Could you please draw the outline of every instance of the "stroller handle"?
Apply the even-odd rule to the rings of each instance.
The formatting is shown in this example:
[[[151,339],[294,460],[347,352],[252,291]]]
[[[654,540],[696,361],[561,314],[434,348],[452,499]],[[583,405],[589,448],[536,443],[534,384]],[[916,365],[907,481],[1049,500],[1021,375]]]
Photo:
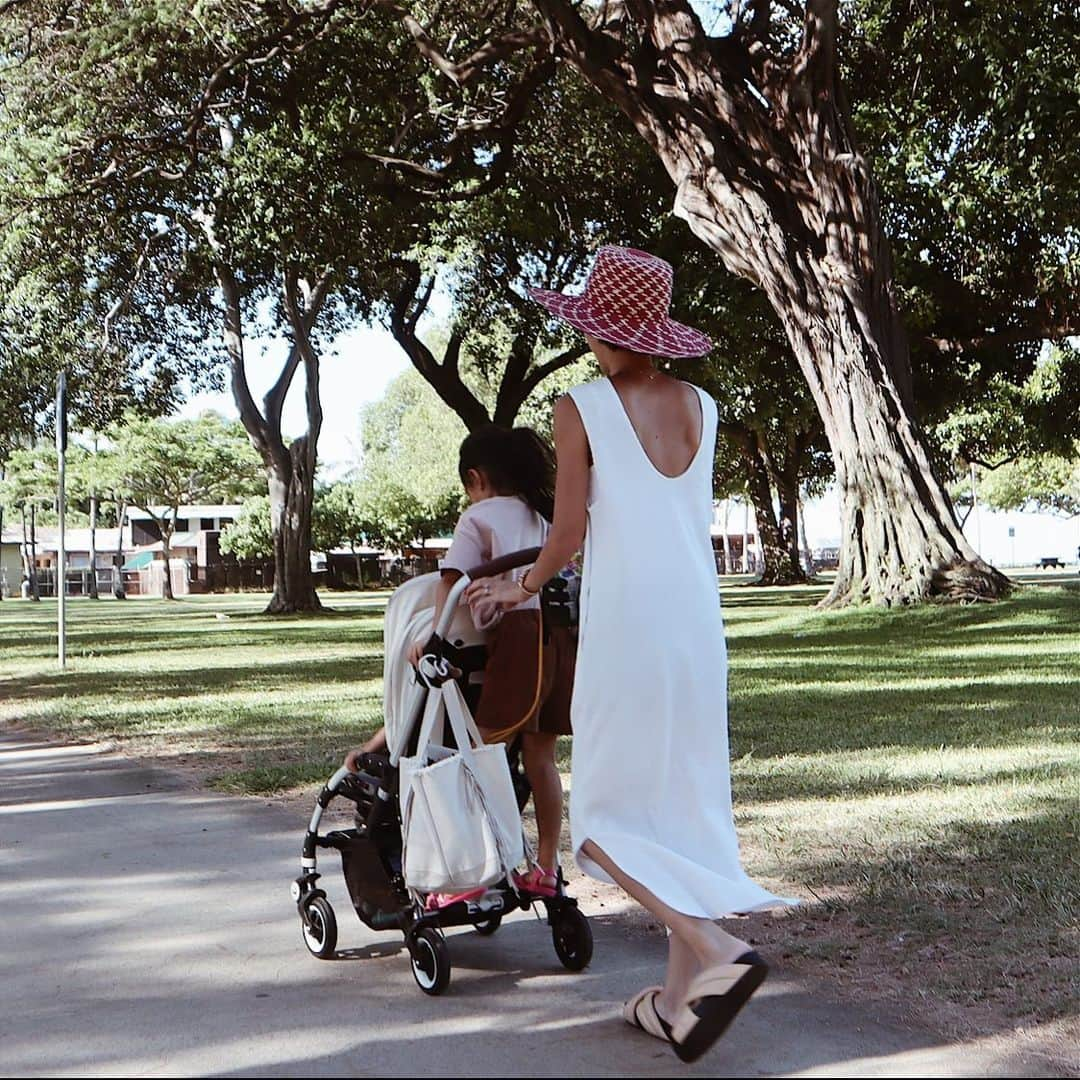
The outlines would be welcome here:
[[[534,547],[507,554],[481,564],[467,571],[466,576],[472,581],[482,578],[496,576],[506,572],[535,562],[541,551],[542,547]]]
[[[535,562],[541,551],[542,547],[533,547],[508,554],[480,564],[465,572],[451,587],[439,619],[433,630],[434,637],[442,639],[446,638],[462,595],[472,581],[501,574]],[[391,764],[396,768],[407,747],[410,735],[416,728],[423,710],[428,684],[419,680],[414,684],[407,710],[408,723],[402,727],[397,736],[389,745]]]

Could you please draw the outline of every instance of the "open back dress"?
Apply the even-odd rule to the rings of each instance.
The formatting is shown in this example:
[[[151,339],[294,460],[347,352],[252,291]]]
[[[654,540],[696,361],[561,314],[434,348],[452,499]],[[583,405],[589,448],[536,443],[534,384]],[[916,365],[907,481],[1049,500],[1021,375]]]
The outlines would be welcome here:
[[[700,445],[685,472],[673,477],[660,472],[644,450],[614,384],[605,378],[569,390],[588,437],[593,463],[590,474],[577,667],[572,706],[574,736],[570,812],[574,856],[585,873],[604,881],[612,880],[580,850],[587,839],[597,845],[624,871],[671,907],[687,915],[709,918],[792,902],[776,897],[750,879],[741,868],[731,805],[727,715],[727,667],[725,639],[710,532],[717,410],[710,396],[694,386],[703,413]]]

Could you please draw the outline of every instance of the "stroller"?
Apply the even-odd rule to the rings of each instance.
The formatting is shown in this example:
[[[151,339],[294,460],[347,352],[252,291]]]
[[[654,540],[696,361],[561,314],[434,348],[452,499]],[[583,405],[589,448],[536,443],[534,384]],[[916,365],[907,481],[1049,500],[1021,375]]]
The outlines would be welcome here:
[[[417,672],[402,661],[392,660],[392,647],[400,653],[429,616],[430,596],[439,575],[431,574],[402,585],[392,596],[386,615],[386,668],[384,704],[389,754],[363,754],[358,774],[338,768],[319,793],[303,844],[300,876],[291,884],[305,945],[313,955],[324,960],[336,955],[337,919],[324,891],[318,887],[317,849],[330,847],[340,852],[346,885],[357,915],[370,929],[402,932],[409,952],[415,981],[425,994],[441,995],[450,983],[451,965],[444,929],[470,925],[483,936],[496,933],[505,914],[542,905],[558,959],[568,970],[582,971],[592,959],[592,931],[576,900],[566,895],[561,870],[555,897],[531,895],[504,878],[480,895],[428,911],[421,895],[410,891],[404,880],[402,826],[399,797],[399,760],[415,751],[428,693],[456,678],[465,695],[485,666],[483,639],[458,601],[470,582],[535,562],[538,547],[498,558],[475,568],[455,582]],[[542,613],[546,626],[568,619],[566,582],[557,577],[542,590]],[[319,834],[320,821],[329,804],[338,797],[355,804],[355,827]],[[524,777],[514,775],[520,810],[530,795]]]

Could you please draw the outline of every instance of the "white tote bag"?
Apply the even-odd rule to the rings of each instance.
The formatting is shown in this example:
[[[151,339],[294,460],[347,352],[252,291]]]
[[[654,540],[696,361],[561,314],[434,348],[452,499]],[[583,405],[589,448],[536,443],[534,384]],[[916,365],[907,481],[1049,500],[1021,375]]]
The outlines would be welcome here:
[[[501,744],[486,746],[467,709],[457,684],[453,680],[428,695],[415,756],[400,760],[400,791],[404,849],[403,872],[407,886],[420,892],[457,892],[495,883],[512,872],[524,857],[524,839],[505,749]],[[458,749],[441,746],[443,713],[448,717]]]

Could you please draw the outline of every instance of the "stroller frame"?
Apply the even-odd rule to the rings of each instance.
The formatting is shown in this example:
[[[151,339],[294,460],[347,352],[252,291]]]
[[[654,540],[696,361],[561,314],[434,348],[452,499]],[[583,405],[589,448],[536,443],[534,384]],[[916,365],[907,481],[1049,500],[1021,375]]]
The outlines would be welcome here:
[[[505,914],[542,904],[558,958],[568,970],[582,971],[591,960],[593,945],[591,930],[575,899],[567,895],[560,869],[555,897],[546,897],[520,890],[505,878],[478,897],[429,911],[409,892],[402,871],[403,847],[398,793],[400,760],[415,749],[427,693],[462,675],[463,656],[446,638],[461,595],[471,582],[484,577],[492,577],[534,562],[541,549],[532,547],[477,566],[455,581],[421,661],[403,723],[388,744],[389,754],[364,754],[358,774],[339,767],[319,792],[303,843],[300,872],[291,887],[305,945],[314,956],[326,960],[336,955],[337,919],[324,890],[318,886],[317,849],[339,850],[350,898],[359,918],[373,931],[401,931],[410,955],[414,977],[421,990],[430,995],[442,994],[450,983],[451,965],[444,929],[470,925],[483,935],[496,933]],[[319,834],[320,821],[330,803],[340,796],[356,804],[356,827]]]

